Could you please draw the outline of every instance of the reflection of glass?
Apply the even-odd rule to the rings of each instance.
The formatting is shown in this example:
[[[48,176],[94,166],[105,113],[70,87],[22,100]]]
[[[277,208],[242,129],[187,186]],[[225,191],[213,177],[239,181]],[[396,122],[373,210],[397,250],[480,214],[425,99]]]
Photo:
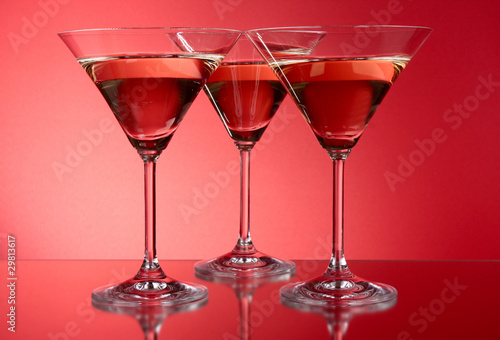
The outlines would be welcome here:
[[[203,261],[196,264],[195,269],[199,274],[218,276],[239,276],[237,277],[280,275],[294,271],[295,266],[292,262],[275,258],[258,251],[253,244],[250,235],[250,153],[256,142],[258,142],[285,96],[286,92],[275,75],[245,36],[241,36],[237,42],[225,58],[223,63],[209,79],[204,89],[240,153],[241,164],[240,185],[240,223],[239,238],[236,245],[231,252],[208,261]]]
[[[285,274],[277,276],[270,276],[254,278],[219,277],[209,276],[203,275],[199,273],[195,273],[197,277],[204,280],[228,285],[232,287],[237,296],[239,304],[239,335],[241,340],[250,340],[253,329],[251,323],[251,304],[253,295],[258,288],[268,283],[287,280],[292,277],[292,273]]]
[[[393,287],[383,284],[369,282],[351,273],[344,258],[343,239],[343,186],[344,162],[384,97],[396,79],[430,33],[430,29],[417,27],[385,26],[319,26],[254,30],[247,33],[273,69],[298,106],[322,147],[327,151],[333,162],[334,168],[333,247],[330,265],[323,275],[307,282],[287,285],[280,290],[283,297],[296,302],[318,305],[330,304],[345,305],[360,305],[386,301],[394,298],[397,293]]]
[[[344,337],[348,327],[349,323],[354,316],[358,315],[378,312],[390,309],[396,304],[397,300],[395,299],[379,303],[359,306],[326,306],[310,305],[293,302],[287,299],[282,299],[283,304],[289,307],[306,312],[310,312],[320,314],[326,319],[330,335],[332,340],[342,340]]]
[[[94,82],[112,110],[126,135],[144,162],[145,200],[145,254],[143,263],[137,275],[122,283],[97,289],[93,292],[93,299],[100,303],[109,303],[119,305],[171,305],[203,299],[207,294],[207,289],[199,285],[182,283],[166,276],[159,265],[156,255],[155,228],[155,173],[156,161],[168,144],[187,110],[209,77],[218,66],[229,49],[240,34],[238,31],[210,29],[128,28],[126,29],[102,29],[65,32],[58,34]]]
[[[92,304],[96,308],[108,312],[129,315],[135,318],[139,323],[145,335],[145,340],[157,340],[161,328],[167,316],[178,313],[195,310],[200,308],[206,304],[208,300],[206,297],[202,299],[188,304],[169,306],[144,307],[140,306],[119,306],[108,304],[100,304],[94,300]]]

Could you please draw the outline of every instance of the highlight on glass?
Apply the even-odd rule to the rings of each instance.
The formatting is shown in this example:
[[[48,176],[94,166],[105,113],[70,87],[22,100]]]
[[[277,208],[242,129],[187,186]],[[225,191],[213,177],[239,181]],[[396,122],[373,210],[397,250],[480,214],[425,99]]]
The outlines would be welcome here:
[[[315,305],[336,305],[353,306],[384,302],[396,298],[397,290],[388,284],[371,282],[353,274],[348,267],[344,254],[344,221],[343,217],[344,175],[345,160],[362,135],[370,120],[393,84],[431,32],[430,28],[399,26],[316,26],[312,27],[291,27],[251,30],[246,33],[274,71],[298,107],[322,148],[326,150],[333,162],[333,248],[330,263],[324,274],[306,282],[288,284],[281,289],[281,296],[286,301]],[[360,35],[366,38],[361,44]]]
[[[239,152],[240,156],[240,211],[239,236],[235,246],[230,252],[207,261],[201,261],[194,265],[197,276],[210,277],[257,277],[276,276],[293,273],[296,265],[290,261],[277,258],[258,251],[250,237],[250,157],[251,151],[261,138],[287,93],[276,76],[245,35],[241,35],[239,39],[225,58],[222,64],[209,79],[204,89],[218,115]]]
[[[240,31],[220,29],[192,28],[112,28],[69,31],[58,34],[95,84],[109,106],[131,144],[137,151],[144,165],[145,211],[145,253],[142,265],[135,276],[121,283],[102,287],[93,291],[92,295],[94,303],[121,306],[172,306],[199,301],[207,297],[207,288],[201,285],[181,282],[167,276],[163,271],[157,259],[155,237],[156,233],[155,200],[155,172],[157,159],[168,144],[190,106],[210,76],[217,68],[226,54],[240,35]]]

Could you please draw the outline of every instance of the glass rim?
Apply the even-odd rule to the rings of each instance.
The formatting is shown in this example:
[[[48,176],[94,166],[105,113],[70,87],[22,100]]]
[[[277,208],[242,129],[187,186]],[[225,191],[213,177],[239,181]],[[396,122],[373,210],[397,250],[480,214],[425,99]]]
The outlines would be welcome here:
[[[241,30],[232,29],[218,28],[194,27],[110,27],[106,28],[97,28],[83,29],[67,30],[56,33],[59,35],[63,35],[75,33],[80,33],[103,32],[118,32],[131,31],[131,32],[143,30],[154,30],[158,31],[177,30],[190,30],[214,32],[241,33],[240,34],[245,32]]]
[[[417,30],[432,31],[432,28],[424,26],[398,25],[316,25],[312,26],[291,26],[277,27],[273,27],[254,29],[244,31],[245,34],[251,32],[273,31],[280,32],[315,29],[316,30],[324,28],[384,28],[390,30],[395,30],[399,29],[404,30],[404,29],[411,30],[409,29]]]

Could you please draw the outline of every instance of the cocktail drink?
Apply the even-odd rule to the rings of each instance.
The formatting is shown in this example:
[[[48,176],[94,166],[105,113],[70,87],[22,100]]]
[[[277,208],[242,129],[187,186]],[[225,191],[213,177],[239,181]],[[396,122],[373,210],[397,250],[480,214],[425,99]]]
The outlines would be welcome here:
[[[306,282],[287,285],[281,289],[281,295],[285,300],[313,305],[339,305],[354,306],[393,300],[398,292],[389,285],[369,282],[351,273],[344,258],[343,237],[343,177],[345,160],[358,141],[370,120],[394,82],[431,32],[429,28],[396,26],[318,26],[263,29],[248,31],[247,34],[274,71],[300,110],[322,147],[326,150],[334,162],[333,249],[329,266],[323,275]]]
[[[273,72],[264,61],[255,63],[247,62],[224,62],[208,81],[205,90],[232,139],[238,143],[255,143],[260,139],[286,94],[285,90]]]
[[[80,58],[79,62],[94,82],[113,111],[120,124],[133,146],[140,152],[150,150],[161,152],[167,145],[188,109],[200,90],[201,86],[217,66],[218,62],[214,57],[152,56],[124,56],[126,57],[88,58]]]
[[[360,137],[368,123],[395,80],[406,65],[408,60],[404,58],[398,59],[394,58],[390,60],[368,59],[337,60],[333,59],[306,61],[301,63],[281,66],[282,71],[289,83],[311,128],[322,147],[328,150],[351,149]]]
[[[145,202],[145,254],[142,266],[134,277],[124,282],[96,289],[92,294],[95,303],[119,306],[174,306],[202,300],[207,297],[207,289],[200,285],[183,283],[166,276],[157,260],[155,238],[155,168],[157,159],[168,144],[190,105],[241,33],[233,30],[186,28],[128,28],[124,29],[100,29],[71,31],[58,34],[93,81],[108,104],[132,145],[138,152],[144,164]]]
[[[288,274],[294,271],[295,266],[292,262],[275,258],[260,252],[254,246],[250,236],[250,152],[254,146],[260,139],[286,94],[285,90],[276,76],[246,37],[242,35],[228,54],[223,63],[210,78],[204,88],[214,107],[240,153],[241,166],[240,191],[240,223],[239,238],[233,251],[208,261],[201,261],[195,265],[196,273],[205,276],[228,277],[259,277]]]

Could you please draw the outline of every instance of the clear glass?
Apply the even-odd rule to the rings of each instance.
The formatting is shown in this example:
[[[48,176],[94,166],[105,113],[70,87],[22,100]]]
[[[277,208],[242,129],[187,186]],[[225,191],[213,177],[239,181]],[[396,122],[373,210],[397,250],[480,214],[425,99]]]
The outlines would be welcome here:
[[[330,264],[323,275],[305,282],[289,284],[281,289],[282,298],[291,302],[313,305],[357,306],[388,301],[396,298],[397,292],[395,288],[385,284],[371,282],[354,275],[349,269],[344,255],[343,222],[344,170],[345,160],[358,141],[372,116],[391,86],[430,33],[431,29],[420,27],[390,26],[317,26],[313,27],[293,27],[252,30],[246,33],[274,71],[302,113],[321,146],[327,151],[333,162],[334,173],[333,180],[333,244]]]
[[[138,152],[144,164],[145,210],[145,253],[143,263],[136,275],[125,282],[98,288],[92,292],[94,303],[123,307],[150,306],[174,306],[204,300],[208,292],[204,286],[184,283],[169,277],[164,273],[157,260],[155,236],[156,225],[155,210],[155,175],[156,161],[169,142],[189,107],[209,77],[216,69],[241,33],[233,30],[194,28],[123,28],[119,29],[97,29],[62,32],[59,36],[70,50],[93,81],[107,102],[132,145]]]
[[[247,38],[243,34],[228,54],[220,68],[212,75],[204,89],[225,127],[240,153],[241,170],[240,174],[240,224],[238,241],[232,251],[210,260],[198,262],[195,266],[195,272],[207,276],[232,277],[258,277],[280,275],[294,272],[296,266],[292,262],[272,257],[256,250],[250,235],[250,154],[252,149],[259,140],[270,122],[287,93],[275,75]]]

